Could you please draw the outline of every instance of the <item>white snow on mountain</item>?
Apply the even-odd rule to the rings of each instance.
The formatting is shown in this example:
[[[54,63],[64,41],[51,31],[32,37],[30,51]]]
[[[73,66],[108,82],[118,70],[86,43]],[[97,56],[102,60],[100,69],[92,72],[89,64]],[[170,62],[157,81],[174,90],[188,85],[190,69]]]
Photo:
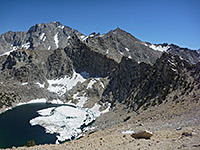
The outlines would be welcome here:
[[[58,48],[58,42],[59,44],[58,35],[58,31],[54,37],[54,41],[55,41],[56,48]]]
[[[20,47],[23,49],[23,48],[28,49],[30,46],[30,42],[28,42],[24,44]]]
[[[40,40],[42,40],[44,38],[45,34],[46,33],[42,33],[40,36]]]
[[[43,39],[44,42],[46,39],[46,35]]]
[[[46,83],[41,84],[38,82],[35,83],[38,85],[40,86],[38,87],[44,88],[45,84]]]
[[[107,103],[108,106],[105,110],[101,111],[99,110],[101,106],[102,105],[100,105],[96,103],[95,104],[90,110],[93,112],[94,112],[95,116],[98,117],[102,114],[109,112],[109,111],[111,104],[109,103]]]
[[[75,86],[76,86],[78,82],[82,83],[83,82],[87,79],[83,78],[84,77],[74,71],[73,72],[73,76],[71,77],[66,76],[63,78],[57,79],[47,80],[48,84],[49,82],[49,87],[47,89],[51,92],[57,93],[57,94],[61,96],[67,91],[65,90],[69,90],[71,89]]]
[[[92,88],[92,87],[97,81],[95,79],[91,79],[89,83],[88,84],[86,89]]]
[[[153,45],[149,46],[151,48],[155,50],[157,50],[163,52],[167,51],[170,47],[171,46],[165,46],[157,45],[159,46],[155,45],[151,44]]]
[[[80,38],[83,39],[87,36],[81,35]]]
[[[78,101],[78,103],[76,105],[80,107],[84,107],[83,106],[88,99],[85,95],[84,93],[82,96],[78,96],[79,94],[79,92],[77,92],[77,93],[73,95],[73,99],[77,99]]]
[[[19,49],[26,49],[30,48],[30,42],[26,42],[28,43],[23,44],[20,46],[15,46],[11,45],[12,50],[11,48],[11,50],[0,55],[1,56],[8,55],[12,52]]]
[[[26,82],[22,83],[22,85],[27,85],[28,83],[29,82]]]
[[[101,80],[100,78],[96,78],[96,80],[98,80],[103,89],[104,88],[105,88],[104,84]]]
[[[51,48],[51,46],[49,46],[48,49],[49,51]]]
[[[118,52],[122,55],[125,55],[121,52]]]
[[[85,36],[82,40],[83,41],[85,41],[88,37],[89,36]]]
[[[125,49],[126,51],[130,51],[126,46]]]
[[[170,47],[168,44],[168,46],[164,46],[151,44],[150,45],[145,43],[141,43],[144,45],[154,50],[163,52],[167,51]]]
[[[65,26],[61,25],[63,26],[59,25],[61,26],[57,26],[59,27],[57,28],[64,29]]]

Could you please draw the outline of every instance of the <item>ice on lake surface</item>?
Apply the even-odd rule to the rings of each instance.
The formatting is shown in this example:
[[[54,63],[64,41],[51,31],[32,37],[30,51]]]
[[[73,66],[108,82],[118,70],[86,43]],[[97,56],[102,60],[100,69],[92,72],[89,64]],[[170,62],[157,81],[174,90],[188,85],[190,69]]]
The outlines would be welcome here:
[[[91,124],[96,118],[95,114],[90,110],[79,107],[72,106],[68,105],[64,105],[64,106],[55,107],[39,110],[38,113],[40,116],[30,120],[30,124],[34,126],[35,125],[39,125],[45,128],[47,133],[57,133],[57,139],[56,143],[62,142],[68,140],[70,140],[76,137],[82,132],[89,128],[86,127]]]

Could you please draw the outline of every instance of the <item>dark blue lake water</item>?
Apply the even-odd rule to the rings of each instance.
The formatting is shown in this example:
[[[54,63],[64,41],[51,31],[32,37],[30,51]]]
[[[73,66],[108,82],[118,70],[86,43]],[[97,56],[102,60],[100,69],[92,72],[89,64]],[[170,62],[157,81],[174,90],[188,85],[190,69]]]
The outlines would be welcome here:
[[[8,148],[14,146],[23,146],[27,144],[27,141],[33,140],[38,144],[46,144],[55,143],[56,139],[56,135],[49,134],[45,133],[45,129],[40,126],[31,126],[29,122],[32,118],[34,118],[38,116],[37,111],[45,108],[61,106],[57,104],[36,103],[34,104],[28,104],[19,106],[14,108],[14,109],[6,111],[6,112],[0,115],[0,148]]]

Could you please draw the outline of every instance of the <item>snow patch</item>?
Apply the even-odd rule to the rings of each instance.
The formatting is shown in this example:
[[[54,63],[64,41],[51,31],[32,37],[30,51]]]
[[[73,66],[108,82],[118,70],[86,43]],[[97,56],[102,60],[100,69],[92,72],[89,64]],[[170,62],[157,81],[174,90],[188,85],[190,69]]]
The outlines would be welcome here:
[[[26,83],[22,83],[23,86],[28,84],[28,82],[24,82]]]
[[[103,88],[105,88],[104,84],[101,80],[100,82],[100,78],[97,79],[102,87]]]
[[[23,48],[28,49],[30,46],[30,42],[28,42],[24,44],[20,47]]]
[[[83,106],[88,99],[87,96],[86,98],[84,93],[83,96],[79,96],[78,97],[79,93],[78,91],[77,93],[73,95],[73,99],[78,99],[78,103],[76,105],[80,107],[84,107]]]
[[[18,49],[26,49],[30,48],[30,42],[28,42],[20,46],[15,46],[11,45],[11,48],[13,48],[9,51],[2,54],[0,54],[0,56],[8,55],[12,52],[17,50]]]
[[[55,104],[64,104],[61,100],[57,99],[58,100],[53,100],[48,102],[48,103]]]
[[[46,35],[43,39],[44,42],[46,39]]]
[[[156,46],[158,45],[153,45],[153,44],[148,47],[153,48],[151,49],[159,51],[163,52],[167,51],[170,47],[171,46],[163,46],[163,47],[160,45]]]
[[[28,102],[27,103],[27,104],[36,103],[46,103],[47,101],[47,99],[43,98],[39,99],[35,99]]]
[[[129,52],[130,50],[126,47],[125,46],[125,50]]]
[[[95,116],[98,117],[102,114],[109,112],[109,110],[111,105],[112,104],[108,103],[108,106],[105,110],[101,111],[98,109],[102,106],[96,103],[95,104],[90,110],[93,112],[94,112]]]
[[[59,26],[58,27],[58,28],[63,29],[65,28],[63,27],[65,26],[61,25]]]
[[[17,106],[25,105],[26,104],[39,103],[46,103],[48,101],[44,98],[40,98],[42,99],[36,99],[26,102],[22,103],[18,103]]]
[[[83,39],[87,36],[81,35],[80,38]]]
[[[48,49],[49,51],[51,48],[51,46],[49,46]]]
[[[122,134],[133,134],[135,132],[131,130],[126,130],[128,131],[122,131]]]
[[[40,40],[42,40],[44,38],[45,34],[46,33],[42,33],[40,36]]]
[[[49,82],[49,87],[47,88],[50,92],[54,92],[58,94],[60,96],[61,96],[67,91],[65,90],[70,90],[79,82],[81,83],[85,81],[86,79],[82,76],[74,71],[73,72],[73,76],[71,77],[66,76],[63,78],[59,79],[47,80],[48,84]]]
[[[59,44],[58,35],[58,31],[54,37],[54,41],[55,41],[56,48],[58,48],[58,42]]]
[[[47,101],[47,99],[43,98],[39,98],[41,99],[37,99],[31,100],[27,102],[22,103],[18,103],[17,106],[28,104],[39,103],[45,103],[58,104],[65,104],[60,100],[59,99],[55,100]]]
[[[86,36],[81,40],[85,41],[88,37],[89,36]]]
[[[41,84],[38,82],[35,83],[38,85],[40,86],[38,87],[44,88],[45,84],[46,83]]]
[[[89,37],[94,37],[94,34],[90,34],[92,35],[89,35]]]
[[[92,88],[92,87],[96,82],[96,80],[95,79],[91,79],[89,83],[88,84],[86,89]]]
[[[16,50],[16,49],[13,48],[13,50],[6,52],[0,55],[1,56],[8,55],[12,52]]]

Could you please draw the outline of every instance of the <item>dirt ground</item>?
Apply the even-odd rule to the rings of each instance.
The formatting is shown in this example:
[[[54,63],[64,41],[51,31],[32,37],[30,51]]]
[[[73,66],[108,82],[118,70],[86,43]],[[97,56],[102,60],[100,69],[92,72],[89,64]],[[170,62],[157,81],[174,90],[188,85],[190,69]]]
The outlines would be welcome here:
[[[86,150],[147,150],[173,150],[177,149],[186,150],[200,150],[200,101],[185,101],[177,103],[165,103],[151,108],[138,114],[130,114],[128,113],[122,117],[121,112],[123,110],[112,111],[100,117],[96,124],[105,124],[96,130],[89,133],[85,136],[81,138],[68,142],[58,145],[40,145],[28,148],[26,147],[13,148],[11,149],[22,150],[62,150],[71,149],[77,150],[81,149]],[[147,130],[152,132],[153,136],[149,139],[135,139],[131,137],[131,134],[125,134],[122,132],[129,131],[136,132],[141,130]],[[129,120],[125,122],[120,119],[120,115],[122,119],[127,116],[132,116]],[[112,118],[113,122],[109,123],[107,118]],[[121,120],[119,121],[115,123],[114,120]]]

